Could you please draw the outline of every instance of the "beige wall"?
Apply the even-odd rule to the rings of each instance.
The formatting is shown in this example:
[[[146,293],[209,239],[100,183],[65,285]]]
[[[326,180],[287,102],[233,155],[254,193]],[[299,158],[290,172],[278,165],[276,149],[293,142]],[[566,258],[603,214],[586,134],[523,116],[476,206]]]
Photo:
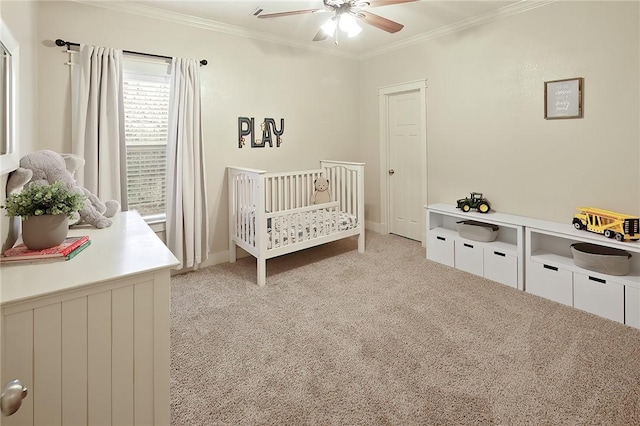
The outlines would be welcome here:
[[[585,205],[640,215],[639,40],[639,2],[597,2],[558,2],[390,53],[362,61],[360,65],[361,152],[368,167],[366,189],[368,221],[380,222],[379,167],[379,128],[377,88],[427,77],[428,200],[424,203],[444,202],[451,204],[471,191],[483,191],[498,211],[569,223],[577,206]],[[576,77],[585,77],[584,119],[548,120],[543,119],[544,81]]]
[[[37,111],[38,96],[37,89],[37,71],[38,67],[37,48],[37,6],[34,2],[11,1],[0,1],[0,15],[19,45],[19,69],[18,106],[19,110],[17,127],[18,147],[19,156],[35,149],[37,136],[36,132],[38,120]],[[16,225],[15,220],[11,220],[5,216],[5,211],[0,209],[0,246],[2,250],[12,245],[15,240]],[[7,175],[2,175],[0,179],[0,200],[4,201],[6,197],[6,189]]]
[[[378,87],[427,78],[428,202],[451,202],[471,191],[484,191],[498,211],[567,222],[577,205],[590,205],[635,214],[640,213],[639,2],[559,2],[360,62],[305,51],[77,3],[1,1],[0,12],[21,44],[20,146],[22,154],[38,149],[70,150],[69,82],[66,54],[52,44],[55,38],[169,55],[209,59],[209,66],[202,68],[203,115],[213,253],[223,253],[227,246],[225,166],[231,164],[275,170],[314,168],[320,158],[366,161],[367,221],[380,222]],[[543,119],[543,81],[579,76],[585,77],[585,118],[549,121]],[[284,145],[278,149],[237,149],[237,116],[285,118]],[[6,241],[7,221],[2,217],[2,240]]]
[[[208,184],[212,252],[223,253],[227,248],[227,197],[225,167],[231,165],[278,171],[317,168],[321,159],[359,161],[357,138],[358,107],[357,64],[354,60],[319,54],[259,41],[77,3],[55,2],[40,2],[39,38],[41,42],[39,82],[40,86],[40,147],[63,151],[70,151],[69,70],[64,64],[66,57],[61,48],[51,47],[56,37],[75,42],[115,47],[129,50],[209,60],[209,64],[201,69],[203,126]],[[286,120],[281,148],[238,148],[237,120],[239,116],[255,117],[258,123],[266,117]]]

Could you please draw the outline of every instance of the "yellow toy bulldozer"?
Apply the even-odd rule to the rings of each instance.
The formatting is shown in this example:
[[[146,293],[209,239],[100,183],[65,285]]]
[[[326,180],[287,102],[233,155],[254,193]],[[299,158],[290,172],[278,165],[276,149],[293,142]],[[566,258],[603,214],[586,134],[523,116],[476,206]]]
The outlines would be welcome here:
[[[636,241],[640,239],[640,218],[633,216],[591,207],[578,207],[579,213],[575,214],[573,220],[573,224],[575,228],[580,230],[585,229],[589,231],[601,234],[608,238],[614,238],[618,241],[629,240]]]

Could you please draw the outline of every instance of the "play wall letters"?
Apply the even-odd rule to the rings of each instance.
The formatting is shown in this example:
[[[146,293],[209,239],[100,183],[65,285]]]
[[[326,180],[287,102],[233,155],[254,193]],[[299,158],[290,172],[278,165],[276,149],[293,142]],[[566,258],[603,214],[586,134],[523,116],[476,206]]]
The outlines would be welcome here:
[[[260,129],[262,133],[261,139],[256,139],[255,134],[255,121],[254,117],[238,117],[239,148],[242,148],[245,144],[245,136],[251,136],[251,148],[260,148],[268,146],[273,148],[273,136],[275,135],[276,148],[282,144],[282,139],[281,137],[284,131],[284,118],[280,119],[280,127],[278,130],[274,118],[265,118],[263,122],[260,125]]]

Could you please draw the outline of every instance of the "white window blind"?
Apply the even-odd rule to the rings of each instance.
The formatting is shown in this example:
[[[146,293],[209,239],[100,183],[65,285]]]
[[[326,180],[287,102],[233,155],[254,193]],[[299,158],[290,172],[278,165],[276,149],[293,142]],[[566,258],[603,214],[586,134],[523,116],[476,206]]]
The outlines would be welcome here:
[[[124,73],[123,86],[127,172],[127,202],[130,210],[136,210],[145,218],[155,217],[164,218],[166,210],[165,196],[166,176],[166,156],[170,79],[168,75],[162,75],[128,71]]]

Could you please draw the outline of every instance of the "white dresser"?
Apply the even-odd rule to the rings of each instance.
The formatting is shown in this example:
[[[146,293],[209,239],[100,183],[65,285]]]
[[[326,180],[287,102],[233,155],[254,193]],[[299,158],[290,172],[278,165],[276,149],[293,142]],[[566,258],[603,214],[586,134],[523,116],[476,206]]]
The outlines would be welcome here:
[[[69,261],[1,266],[0,271],[0,304],[2,311],[2,384],[19,378],[28,389],[28,395],[18,412],[2,420],[3,425],[169,425],[170,269],[179,262],[136,212],[124,212],[117,215],[111,228],[78,227],[69,231],[70,236],[89,235],[92,243],[89,247]]]

